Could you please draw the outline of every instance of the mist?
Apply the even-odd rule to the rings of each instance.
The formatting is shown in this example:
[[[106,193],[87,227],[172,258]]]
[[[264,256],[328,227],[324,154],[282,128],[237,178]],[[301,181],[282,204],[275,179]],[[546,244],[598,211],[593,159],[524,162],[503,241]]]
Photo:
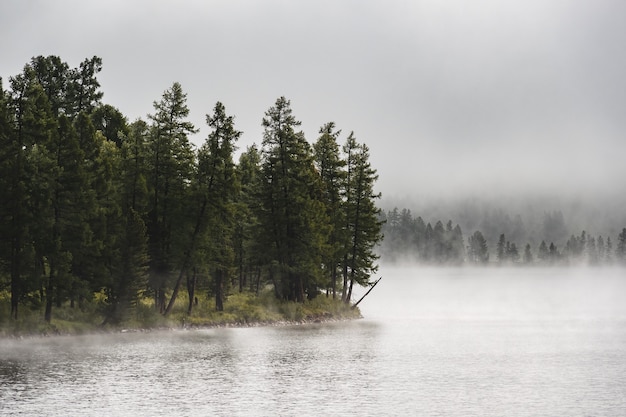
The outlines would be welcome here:
[[[616,0],[503,2],[491,0],[476,1],[358,2],[322,2],[295,4],[280,2],[188,2],[182,6],[168,1],[95,4],[68,0],[56,2],[7,2],[0,5],[0,48],[3,52],[0,73],[6,80],[34,56],[55,54],[75,65],[87,56],[101,55],[104,67],[100,77],[105,102],[119,108],[131,121],[152,112],[151,105],[173,81],[179,81],[187,93],[192,121],[201,131],[192,139],[199,147],[208,131],[203,119],[217,100],[222,101],[244,134],[239,144],[241,150],[262,140],[261,117],[279,95],[289,98],[309,142],[317,140],[319,126],[331,120],[343,131],[342,141],[352,129],[359,141],[370,146],[372,163],[381,175],[377,186],[387,206],[401,199],[432,203],[440,199],[550,196],[586,202],[602,199],[605,204],[626,194],[625,140],[626,30],[620,19],[626,12],[624,3]]]

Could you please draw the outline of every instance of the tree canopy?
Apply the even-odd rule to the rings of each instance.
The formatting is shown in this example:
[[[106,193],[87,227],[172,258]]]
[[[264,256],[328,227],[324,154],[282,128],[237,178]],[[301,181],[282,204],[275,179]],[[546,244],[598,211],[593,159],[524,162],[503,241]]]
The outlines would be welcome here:
[[[236,157],[237,141],[242,134],[220,101],[205,118],[211,132],[198,149],[189,140],[198,131],[188,118],[187,96],[180,83],[174,82],[154,103],[150,116],[130,122],[114,105],[102,103],[103,93],[97,77],[103,68],[100,57],[87,58],[74,68],[57,56],[37,56],[25,65],[23,72],[10,78],[5,90],[0,78],[0,192],[4,197],[0,206],[0,289],[11,293],[11,317],[17,318],[19,306],[43,307],[46,322],[52,320],[54,308],[68,303],[77,308],[94,299],[102,299],[107,322],[118,323],[126,319],[141,300],[152,299],[154,308],[167,316],[182,287],[187,286],[190,314],[200,292],[213,297],[216,310],[222,310],[229,295],[236,291],[258,292],[260,287],[272,287],[278,299],[299,302],[341,291],[347,304],[352,285],[368,285],[370,276],[376,269],[375,246],[382,240],[380,219],[373,188],[378,175],[369,162],[369,149],[350,135],[342,152],[337,142],[340,135],[333,122],[325,123],[314,146],[307,141],[288,99],[280,96],[262,118],[263,135],[260,146],[253,145]]]

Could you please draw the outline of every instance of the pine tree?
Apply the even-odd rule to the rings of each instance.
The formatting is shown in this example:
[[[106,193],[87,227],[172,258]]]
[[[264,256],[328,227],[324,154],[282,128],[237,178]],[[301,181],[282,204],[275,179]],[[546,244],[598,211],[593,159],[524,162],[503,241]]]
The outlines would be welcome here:
[[[511,262],[513,263],[517,263],[518,262],[520,257],[519,252],[515,243],[511,243],[507,241],[506,259]]]
[[[433,251],[433,262],[437,263],[441,263],[445,262],[446,252],[445,236],[445,232],[443,224],[439,219],[435,224],[433,231],[433,245],[432,243]]]
[[[188,193],[188,186],[191,181],[195,158],[187,135],[197,132],[192,123],[186,120],[189,112],[186,102],[186,96],[180,84],[176,82],[164,92],[161,100],[154,103],[155,114],[148,116],[152,121],[148,147],[149,167],[148,185],[150,192],[150,199],[147,222],[149,239],[150,271],[150,285],[154,292],[156,309],[163,313],[166,307],[165,293],[180,257],[181,241],[186,239],[189,228],[188,220],[184,215]]]
[[[235,216],[236,216],[234,240],[235,252],[235,261],[237,265],[239,282],[239,292],[243,292],[245,287],[249,286],[252,291],[258,293],[260,287],[262,256],[263,252],[259,246],[255,247],[253,238],[255,229],[259,227],[254,208],[258,207],[258,203],[256,190],[260,189],[260,181],[261,177],[260,166],[261,157],[257,147],[253,145],[240,155],[237,171],[237,176],[239,180],[240,192],[237,202]],[[258,231],[257,235],[262,234]]]
[[[470,262],[478,264],[484,264],[488,263],[489,259],[489,255],[488,250],[487,243],[484,237],[480,231],[475,231],[473,235],[468,239],[468,257]]]
[[[345,222],[345,214],[342,208],[341,192],[345,185],[346,174],[344,168],[346,163],[341,158],[337,139],[341,131],[334,131],[335,125],[332,121],[319,128],[321,135],[313,146],[315,163],[322,182],[322,200],[325,204],[326,214],[329,220],[330,230],[324,256],[325,275],[329,277],[329,286],[333,298],[336,298],[337,286],[337,280],[341,265],[343,249],[345,248],[347,236],[344,228]]]
[[[497,262],[501,264],[505,262],[506,254],[506,242],[505,235],[501,234],[498,241],[497,246]]]
[[[618,239],[616,247],[615,258],[618,262],[622,262],[622,263],[626,262],[626,228],[623,228],[621,232],[618,236]]]
[[[606,262],[606,254],[605,243],[603,237],[600,235],[597,240],[597,251],[598,261],[601,265],[602,264]]]
[[[44,265],[51,248],[49,231],[52,223],[52,200],[54,195],[52,191],[58,171],[54,156],[48,149],[52,139],[57,133],[57,124],[48,99],[31,66],[27,64],[23,73],[11,79],[10,113],[14,126],[6,132],[4,139],[8,140],[2,150],[10,157],[3,165],[7,170],[5,197],[10,204],[8,212],[10,223],[9,233],[11,245],[10,249],[11,291],[11,316],[17,319],[17,309],[20,299],[33,290],[42,288],[43,282],[42,269],[34,267],[39,263]],[[50,301],[53,295],[49,292]]]
[[[114,142],[119,147],[121,147],[123,142],[123,138],[129,135],[129,128],[128,123],[124,115],[116,108],[108,104],[100,105],[94,109],[90,116],[95,129],[101,131],[104,136],[109,140]]]
[[[235,150],[235,144],[242,133],[234,129],[234,117],[226,115],[224,104],[219,102],[215,105],[213,115],[206,115],[207,123],[212,130],[207,139],[198,152],[198,161],[197,172],[193,185],[193,190],[196,197],[189,216],[194,219],[194,225],[185,244],[184,256],[180,264],[177,281],[174,286],[174,292],[164,313],[169,313],[177,296],[178,289],[191,266],[207,265],[212,276],[217,311],[222,311],[225,295],[225,285],[234,260],[233,240],[234,228],[234,203],[237,192],[233,154]],[[198,250],[203,241],[204,250]],[[192,293],[196,290],[188,286]]]
[[[434,231],[432,226],[430,222],[425,226],[424,237],[424,247],[422,255],[422,261],[427,262],[432,262],[434,259]]]
[[[548,248],[545,242],[545,241],[542,240],[538,249],[538,256],[537,254],[538,259],[542,262],[547,262],[549,259],[549,253]]]
[[[0,268],[8,265],[10,279],[11,301],[11,309],[10,316],[16,320],[18,316],[18,306],[22,293],[23,246],[26,232],[25,225],[25,207],[26,199],[23,180],[24,164],[24,146],[20,137],[14,130],[14,116],[10,104],[10,95],[3,90],[2,80],[0,77],[0,193],[3,197],[0,201],[0,233],[3,237],[0,241]],[[4,276],[4,271],[0,269],[0,277]]]
[[[524,249],[523,262],[526,264],[532,264],[533,262],[533,256],[531,251],[531,247],[529,243],[528,242]]]
[[[450,242],[451,248],[451,255],[448,261],[456,264],[462,264],[464,260],[465,256],[465,248],[462,230],[458,224],[457,224],[452,231]]]
[[[62,61],[60,57],[51,55],[46,57],[40,56],[32,58],[31,62],[25,66],[24,73],[28,78],[36,81],[42,88],[44,93],[48,100],[50,109],[53,117],[57,117],[62,113],[67,114],[66,103],[71,102],[68,98],[68,88],[70,73],[70,69],[67,63]]]
[[[107,298],[109,305],[105,322],[118,323],[124,320],[135,306],[148,285],[148,270],[149,262],[147,229],[144,218],[147,205],[146,168],[146,152],[148,129],[147,124],[141,120],[137,120],[130,126],[128,136],[124,135],[120,138],[122,142],[119,151],[119,168],[112,168],[121,171],[119,178],[120,184],[117,198],[121,209],[118,228],[114,237],[111,265],[111,282],[106,286]]]
[[[98,105],[103,95],[99,90],[100,85],[96,76],[102,69],[102,58],[95,56],[91,58],[85,59],[77,68],[70,70],[68,76],[65,109],[66,115],[73,119],[81,113],[91,114]]]
[[[610,237],[607,237],[606,248],[606,263],[609,264],[613,263],[614,259],[613,254],[613,248],[612,241]]]
[[[558,248],[552,241],[549,246],[548,254],[548,258],[552,264],[556,262],[560,259],[561,255],[559,251],[558,252]]]
[[[381,228],[382,224],[379,220],[380,209],[376,207],[376,201],[382,195],[374,192],[374,185],[378,177],[376,170],[372,168],[369,159],[369,148],[364,144],[358,144],[352,132],[350,134],[343,148],[346,158],[347,176],[345,194],[346,229],[349,234],[349,241],[344,257],[344,284],[348,283],[348,288],[344,285],[342,296],[343,301],[349,304],[354,283],[364,286],[369,285],[371,275],[377,271],[378,266],[375,262],[378,258],[374,251],[374,247],[382,240]]]
[[[260,191],[260,206],[257,214],[262,232],[258,242],[266,248],[266,259],[278,298],[303,302],[306,289],[310,298],[317,294],[315,289],[321,274],[320,267],[329,230],[328,223],[321,197],[321,181],[314,165],[311,146],[306,142],[303,133],[295,130],[300,124],[292,114],[290,102],[281,96],[266,113],[263,119],[264,134],[262,152],[262,183]]]

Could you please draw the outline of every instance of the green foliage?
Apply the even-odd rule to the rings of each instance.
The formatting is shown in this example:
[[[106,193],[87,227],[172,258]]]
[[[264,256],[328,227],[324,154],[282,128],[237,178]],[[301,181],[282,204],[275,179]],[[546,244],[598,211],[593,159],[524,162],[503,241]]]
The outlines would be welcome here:
[[[176,82],[162,94],[162,100],[153,102],[155,113],[149,116],[152,122],[147,149],[149,203],[146,224],[148,228],[150,265],[150,286],[156,295],[156,303],[160,311],[164,312],[166,307],[165,292],[172,284],[176,269],[184,254],[185,243],[191,227],[186,212],[189,195],[189,188],[194,168],[194,155],[187,136],[196,132],[194,125],[186,120],[189,112],[186,102],[186,96],[180,84]]]
[[[262,181],[258,194],[259,202],[256,215],[259,221],[260,233],[257,237],[258,244],[266,250],[266,264],[276,263],[274,282],[277,296],[281,299],[302,302],[309,288],[316,288],[320,276],[319,271],[329,230],[324,205],[320,198],[321,182],[314,165],[311,146],[305,141],[303,133],[295,130],[301,123],[293,117],[289,101],[281,96],[266,113],[262,123],[265,129],[263,142],[261,168]]]
[[[376,170],[372,168],[369,159],[369,148],[364,144],[359,144],[352,131],[343,147],[346,158],[346,184],[343,191],[345,200],[343,204],[346,222],[345,226],[348,237],[343,258],[343,274],[344,282],[342,299],[349,304],[354,283],[364,286],[369,284],[369,278],[378,268],[376,261],[378,257],[374,250],[375,246],[382,240],[383,236],[381,232],[382,224],[380,217],[381,210],[376,206],[375,201],[382,195],[374,192],[374,185],[378,177]]]
[[[103,68],[100,57],[87,58],[74,69],[56,56],[37,56],[27,63],[22,73],[10,78],[7,92],[0,81],[0,189],[3,197],[0,208],[0,290],[10,293],[8,317],[19,323],[18,306],[25,306],[43,315],[45,332],[80,330],[71,328],[98,319],[108,327],[132,323],[149,326],[173,326],[185,317],[197,321],[250,322],[279,320],[281,308],[290,321],[308,317],[306,304],[326,291],[341,290],[337,275],[350,270],[350,284],[366,284],[370,273],[376,269],[373,247],[381,237],[372,187],[377,176],[369,164],[367,146],[355,144],[349,155],[340,155],[334,123],[324,125],[314,148],[306,140],[286,98],[282,97],[265,113],[263,147],[250,146],[236,164],[233,157],[241,133],[234,128],[234,116],[229,116],[219,101],[207,119],[211,132],[200,149],[193,149],[188,137],[198,131],[188,119],[187,97],[179,83],[173,83],[154,104],[148,123],[138,120],[130,124],[117,108],[101,102],[102,94],[97,76]],[[179,288],[186,283],[188,293],[179,298]],[[286,304],[268,303],[275,295]],[[209,296],[214,298],[214,309],[205,304]]]

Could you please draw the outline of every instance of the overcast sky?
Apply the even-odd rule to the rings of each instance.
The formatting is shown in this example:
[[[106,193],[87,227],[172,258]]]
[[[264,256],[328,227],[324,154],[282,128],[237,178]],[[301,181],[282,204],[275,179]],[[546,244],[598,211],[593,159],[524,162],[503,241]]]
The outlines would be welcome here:
[[[261,142],[263,113],[282,95],[291,100],[292,108],[310,143],[316,140],[320,125],[333,120],[343,131],[342,142],[352,129],[358,140],[370,146],[372,163],[379,173],[378,189],[388,196],[437,196],[451,192],[474,193],[483,189],[526,192],[531,191],[583,194],[595,191],[620,196],[626,193],[626,3],[622,0],[483,0],[343,1],[339,0],[169,1],[3,0],[0,4],[0,74],[5,80],[18,73],[34,55],[58,55],[73,67],[94,54],[103,58],[103,70],[99,75],[105,102],[118,108],[132,121],[153,111],[152,104],[177,80],[187,93],[191,119],[202,131],[192,140],[199,145],[208,134],[204,119],[218,100],[224,103],[229,114],[235,115],[237,128],[244,132],[239,147]]]

